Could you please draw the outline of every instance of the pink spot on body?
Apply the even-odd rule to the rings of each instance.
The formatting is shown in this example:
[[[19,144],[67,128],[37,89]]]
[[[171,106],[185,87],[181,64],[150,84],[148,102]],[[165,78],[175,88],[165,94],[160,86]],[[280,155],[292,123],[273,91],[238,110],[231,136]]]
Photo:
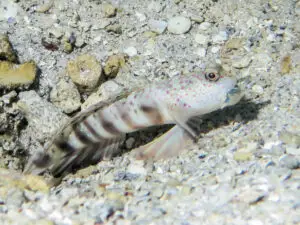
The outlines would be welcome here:
[[[203,80],[202,76],[197,75],[196,78],[201,81]]]

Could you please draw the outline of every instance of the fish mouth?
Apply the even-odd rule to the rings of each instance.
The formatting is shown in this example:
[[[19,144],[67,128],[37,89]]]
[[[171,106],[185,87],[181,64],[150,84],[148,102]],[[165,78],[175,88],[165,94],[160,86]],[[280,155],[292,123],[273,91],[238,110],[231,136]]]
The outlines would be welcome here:
[[[228,105],[233,105],[240,101],[240,100],[243,96],[241,89],[236,85],[235,84],[234,88],[231,89],[227,92],[225,101],[224,102],[224,106],[222,107],[230,106]]]

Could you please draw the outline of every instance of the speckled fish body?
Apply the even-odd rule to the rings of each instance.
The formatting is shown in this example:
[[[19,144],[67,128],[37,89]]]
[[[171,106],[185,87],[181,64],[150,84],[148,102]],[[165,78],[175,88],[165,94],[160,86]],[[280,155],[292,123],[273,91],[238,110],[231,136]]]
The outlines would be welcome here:
[[[186,141],[197,136],[192,123],[195,123],[191,119],[236,103],[240,100],[241,96],[240,91],[236,85],[236,80],[232,78],[222,76],[217,73],[206,73],[187,76],[177,76],[170,80],[166,80],[148,87],[141,91],[131,93],[128,97],[117,101],[111,104],[99,103],[82,112],[71,120],[54,138],[46,148],[44,153],[34,156],[27,167],[27,171],[32,171],[32,167],[40,169],[49,168],[54,176],[60,176],[75,167],[87,165],[98,162],[103,159],[108,159],[117,152],[119,145],[124,140],[124,134],[155,125],[170,124],[175,124],[175,126],[165,134],[150,143],[135,150],[136,157],[141,159],[152,158],[158,159],[167,157],[178,154],[184,148]]]

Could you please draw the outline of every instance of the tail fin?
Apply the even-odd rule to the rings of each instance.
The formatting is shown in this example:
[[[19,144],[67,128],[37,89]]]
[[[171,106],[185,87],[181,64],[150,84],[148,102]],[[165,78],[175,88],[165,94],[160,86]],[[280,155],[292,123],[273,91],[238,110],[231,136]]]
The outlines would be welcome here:
[[[120,149],[119,148],[120,143],[122,143],[126,135],[119,135],[121,136],[111,139],[107,139],[100,142],[88,145],[83,148],[76,150],[77,151],[67,153],[63,157],[59,157],[49,168],[51,172],[54,177],[58,177],[63,176],[68,173],[75,169],[85,167],[90,165],[95,164],[102,160],[106,160],[110,159],[118,153]]]
[[[28,162],[25,166],[23,173],[27,174],[32,173],[30,174],[38,175],[45,171],[45,168],[50,165],[51,161],[51,157],[45,152],[38,152],[30,158]]]
[[[191,139],[189,134],[183,129],[180,126],[176,125],[175,126],[168,131],[168,132],[151,142],[145,145],[140,147],[133,151],[133,155],[138,159],[149,159],[147,158],[160,159],[167,158],[169,157],[178,155],[181,151],[185,150],[187,146],[192,139]]]
[[[91,139],[86,135],[91,135],[80,130],[80,124],[88,117],[97,111],[109,105],[110,101],[97,103],[96,104],[83,111],[74,117],[54,135],[54,137],[45,147],[45,151],[34,154],[29,160],[24,170],[24,173],[40,174],[49,169],[53,176],[56,177],[62,176],[76,168],[82,167],[100,161],[100,160],[109,158],[117,153],[118,147],[124,138],[124,134],[120,133],[114,137],[107,139],[99,137],[98,139]],[[81,143],[77,142],[80,138],[89,138]],[[69,139],[71,135],[73,138],[73,142]],[[79,134],[79,138],[75,136]]]
[[[41,152],[32,157],[24,169],[24,173],[31,173],[37,175],[43,173],[47,168],[54,177],[62,177],[76,169],[82,168],[92,164],[96,164],[98,162],[102,160],[106,160],[110,159],[114,156],[120,151],[119,146],[123,141],[126,135],[119,135],[121,136],[112,139],[102,140],[104,141],[84,146],[83,148],[73,149],[73,151],[66,151],[66,149],[59,149],[56,145],[52,145],[50,151]]]

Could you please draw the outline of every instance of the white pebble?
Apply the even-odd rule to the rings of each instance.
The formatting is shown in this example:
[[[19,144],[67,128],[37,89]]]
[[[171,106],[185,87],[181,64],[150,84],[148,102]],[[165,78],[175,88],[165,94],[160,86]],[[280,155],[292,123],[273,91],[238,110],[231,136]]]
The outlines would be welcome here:
[[[153,39],[149,39],[145,45],[144,48],[143,55],[148,56],[146,55],[151,55],[155,52],[155,48],[156,44],[154,40]]]
[[[212,41],[215,43],[219,43],[219,44],[224,42],[224,41],[228,40],[228,36],[227,32],[223,31],[220,31],[218,34],[212,37]]]
[[[209,29],[211,27],[211,23],[207,22],[204,22],[199,25],[199,29],[204,31],[205,30]]]
[[[148,23],[149,28],[150,26],[151,31],[155,32],[159,34],[161,34],[166,30],[167,24],[165,21],[156,20],[150,19]]]
[[[235,59],[235,60],[232,64],[233,67],[239,69],[243,68],[248,67],[252,60],[251,57],[248,57],[246,56],[241,58]]]
[[[139,20],[141,22],[146,20],[146,16],[144,14],[137,12],[136,11],[136,16]]]
[[[134,161],[130,163],[127,168],[127,172],[134,174],[145,175],[147,175],[147,171],[144,166],[144,162],[142,161]]]
[[[75,85],[72,81],[65,80],[64,78],[61,78],[53,88],[50,93],[50,98],[51,102],[66,113],[70,113],[73,112],[79,108],[81,104],[80,94]]]
[[[125,49],[124,48],[124,53],[128,55],[129,57],[133,57],[133,56],[137,55],[137,49],[135,47],[131,46],[129,47]]]
[[[18,9],[17,4],[12,1],[1,1],[1,8],[0,21],[5,20],[7,20],[9,18],[16,18],[16,17],[18,14]],[[3,9],[5,10],[2,10]]]
[[[263,87],[259,85],[255,85],[252,87],[252,91],[258,94],[262,94],[264,91]]]
[[[199,44],[203,45],[207,45],[209,40],[209,37],[206,35],[200,34],[196,34],[195,37],[195,41]]]
[[[270,42],[275,42],[276,40],[276,34],[272,33],[271,33],[267,36],[266,40]]]
[[[219,46],[214,46],[211,48],[211,52],[215,54],[219,52],[220,48]]]
[[[99,35],[97,36],[93,39],[93,43],[99,43],[101,41],[102,37],[103,36]],[[103,40],[103,45],[105,45],[104,41]]]
[[[195,209],[197,210],[193,210],[192,215],[196,217],[205,217],[206,215],[206,213],[204,209]]]
[[[300,152],[296,145],[295,146],[289,145],[287,147],[286,145],[286,150],[287,154],[292,154],[293,155],[300,156]]]
[[[64,34],[64,32],[62,28],[58,27],[54,27],[49,30],[49,34],[53,35],[55,38],[61,38]]]
[[[204,58],[206,55],[206,48],[201,48],[203,47],[199,48],[196,50],[196,53],[199,57]]]
[[[187,18],[182,16],[177,16],[179,17],[174,17],[169,20],[168,23],[168,30],[170,33],[177,34],[183,34],[189,31],[191,27],[191,23],[190,19]]]
[[[38,216],[36,212],[35,212],[31,209],[26,209],[26,208],[22,210],[22,213],[32,220],[37,220],[38,218]]]
[[[300,1],[298,1],[295,6],[295,11],[296,15],[298,15],[299,17],[300,13]]]
[[[125,145],[126,143],[126,148],[128,149],[132,149],[133,145],[135,141],[136,140],[132,137],[130,137],[130,138],[126,140]]]

